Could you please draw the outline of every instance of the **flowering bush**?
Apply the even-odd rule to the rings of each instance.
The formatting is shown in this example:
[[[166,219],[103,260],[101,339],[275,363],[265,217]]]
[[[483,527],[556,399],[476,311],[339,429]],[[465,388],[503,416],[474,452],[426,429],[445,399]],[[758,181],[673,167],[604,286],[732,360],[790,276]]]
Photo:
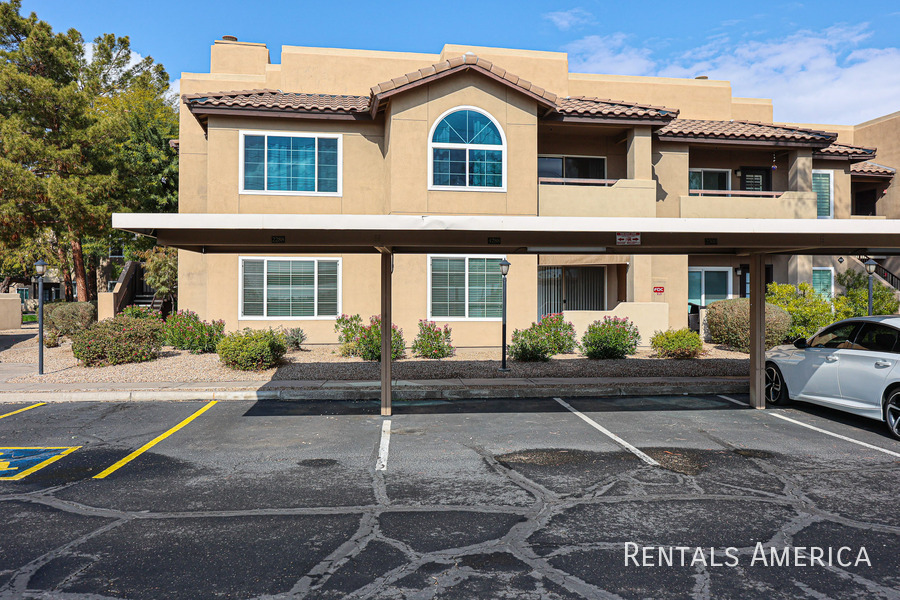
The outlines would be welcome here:
[[[676,330],[658,331],[652,336],[650,344],[660,357],[680,359],[695,358],[701,354],[703,350],[703,343],[698,333],[694,332],[686,328]]]
[[[136,318],[125,315],[120,315],[95,324],[74,336],[72,348],[74,356],[86,366],[100,366],[149,361],[158,357],[162,347],[164,336],[162,322],[157,320]]]
[[[123,314],[130,317],[140,319],[153,319],[162,322],[162,315],[159,311],[149,307],[145,307],[134,305],[130,305],[123,310]]]
[[[339,352],[342,357],[358,356],[358,351],[357,347],[361,329],[363,327],[360,315],[351,315],[342,314],[336,321],[334,329],[338,334],[338,340],[340,344]]]
[[[358,331],[358,336],[355,340],[355,346],[359,356],[365,360],[381,361],[381,320],[380,315],[370,317],[370,324],[367,326],[362,326]],[[391,350],[391,358],[396,359],[403,356],[405,349],[405,343],[402,336],[402,330],[396,325],[392,323]]]
[[[574,352],[577,347],[577,338],[574,326],[571,322],[566,322],[562,314],[558,313],[545,315],[537,326],[539,330],[544,333],[551,355],[569,353]]]
[[[302,328],[288,328],[282,331],[288,349],[293,350],[300,350],[302,345],[308,337]]]
[[[217,344],[222,338],[224,333],[224,321],[220,320],[208,323],[199,319],[197,314],[188,310],[182,310],[170,315],[165,323],[165,343],[177,349],[187,350],[194,354],[208,353],[215,352]]]
[[[451,330],[449,326],[445,324],[443,328],[439,327],[433,322],[424,320],[420,320],[418,325],[419,331],[415,340],[412,346],[413,353],[418,356],[425,358],[431,358],[438,359],[448,357],[453,355],[455,351],[451,343]]]
[[[241,370],[263,370],[275,366],[284,355],[287,349],[283,333],[271,330],[255,330],[247,328],[241,331],[231,333],[221,338],[217,345],[217,351],[220,361],[230,368]]]
[[[533,324],[529,328],[522,330],[517,329],[513,331],[511,343],[508,349],[510,355],[514,360],[526,362],[539,361],[549,361],[552,353],[547,334],[538,324]]]
[[[596,321],[587,328],[581,343],[584,354],[590,359],[621,359],[634,353],[641,337],[636,325],[626,318],[605,316],[602,321]]]

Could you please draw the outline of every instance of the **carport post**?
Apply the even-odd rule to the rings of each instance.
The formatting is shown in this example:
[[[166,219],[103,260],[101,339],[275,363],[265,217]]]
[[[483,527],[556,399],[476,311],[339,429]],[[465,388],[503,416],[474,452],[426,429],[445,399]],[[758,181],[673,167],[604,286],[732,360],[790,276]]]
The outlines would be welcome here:
[[[390,249],[380,249],[381,253],[381,416],[391,416],[392,387],[391,383],[392,317],[391,313],[392,299],[392,269],[393,257]]]
[[[765,408],[765,255],[761,253],[751,253],[750,258],[750,361],[750,405],[755,408]]]

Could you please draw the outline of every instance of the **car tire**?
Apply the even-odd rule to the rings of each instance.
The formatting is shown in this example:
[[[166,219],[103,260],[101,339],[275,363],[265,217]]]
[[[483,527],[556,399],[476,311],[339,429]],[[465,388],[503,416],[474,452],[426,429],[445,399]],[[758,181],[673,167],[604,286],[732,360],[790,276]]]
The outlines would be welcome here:
[[[900,440],[900,389],[895,389],[889,393],[884,406],[884,419],[890,434],[896,439]]]
[[[774,363],[766,363],[765,370],[765,397],[767,403],[778,406],[783,406],[789,403],[790,399],[787,386],[780,370]]]

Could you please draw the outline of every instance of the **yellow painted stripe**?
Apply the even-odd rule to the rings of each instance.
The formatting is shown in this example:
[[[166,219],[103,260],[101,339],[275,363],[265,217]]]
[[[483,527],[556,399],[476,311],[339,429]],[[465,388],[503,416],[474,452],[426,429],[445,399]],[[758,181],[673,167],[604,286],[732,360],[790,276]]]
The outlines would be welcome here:
[[[20,409],[1,415],[0,414],[0,419],[2,419],[22,412],[47,404],[42,402]]]
[[[41,469],[82,447],[80,445],[75,447],[69,447],[63,452],[37,464],[26,470],[11,477],[0,477],[0,480],[20,480],[29,475]],[[10,449],[60,449],[58,448],[7,448]]]
[[[102,479],[106,477],[131,461],[141,454],[154,446],[161,441],[175,433],[187,425],[218,402],[213,400],[186,419],[141,447],[115,463],[100,473],[94,476],[95,479]]]

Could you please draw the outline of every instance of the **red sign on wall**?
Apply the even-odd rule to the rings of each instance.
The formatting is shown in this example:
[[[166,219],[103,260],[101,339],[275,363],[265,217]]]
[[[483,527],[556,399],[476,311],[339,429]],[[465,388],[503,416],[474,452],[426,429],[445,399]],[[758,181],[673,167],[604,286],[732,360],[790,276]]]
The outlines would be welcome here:
[[[654,287],[653,288],[653,292],[656,294],[664,294],[665,290],[664,286],[656,286]]]

